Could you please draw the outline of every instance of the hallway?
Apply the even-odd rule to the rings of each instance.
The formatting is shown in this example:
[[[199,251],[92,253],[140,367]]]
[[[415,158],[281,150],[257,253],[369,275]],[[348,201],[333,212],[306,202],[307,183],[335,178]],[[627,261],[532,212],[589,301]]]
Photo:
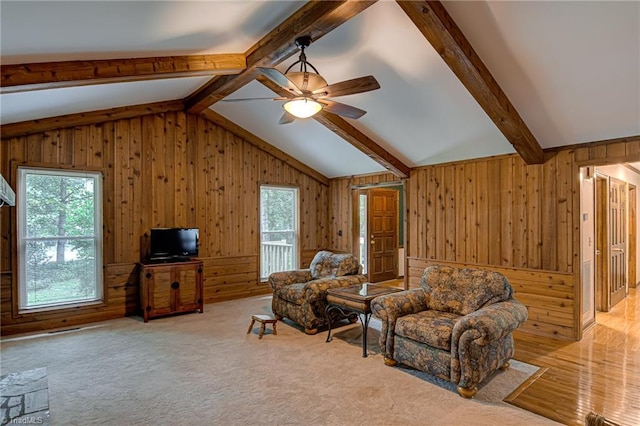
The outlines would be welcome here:
[[[640,425],[640,306],[637,289],[631,288],[628,296],[608,313],[598,312],[596,316],[596,324],[585,332],[582,340],[578,342],[559,341],[515,332],[516,350],[515,359],[547,368],[542,375],[510,402],[519,407],[568,425],[583,425],[587,412],[593,411],[621,425]]]

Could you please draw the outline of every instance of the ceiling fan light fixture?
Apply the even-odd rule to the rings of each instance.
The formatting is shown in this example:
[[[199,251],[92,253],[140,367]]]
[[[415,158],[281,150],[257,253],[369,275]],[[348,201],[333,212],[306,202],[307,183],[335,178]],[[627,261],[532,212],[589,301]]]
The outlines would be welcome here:
[[[322,105],[318,102],[310,98],[304,97],[306,98],[299,98],[291,100],[287,102],[283,105],[284,109],[290,114],[298,118],[307,118],[312,116],[319,112],[322,108]]]

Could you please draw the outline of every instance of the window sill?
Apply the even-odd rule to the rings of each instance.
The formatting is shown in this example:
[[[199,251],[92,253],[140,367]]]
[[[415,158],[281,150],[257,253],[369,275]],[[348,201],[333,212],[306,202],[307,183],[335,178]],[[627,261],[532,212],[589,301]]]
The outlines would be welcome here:
[[[107,305],[104,301],[100,300],[95,301],[79,302],[64,304],[52,305],[29,308],[19,308],[18,313],[19,316],[28,316],[33,314],[52,313],[67,312],[65,311],[74,312],[99,307],[103,307]]]

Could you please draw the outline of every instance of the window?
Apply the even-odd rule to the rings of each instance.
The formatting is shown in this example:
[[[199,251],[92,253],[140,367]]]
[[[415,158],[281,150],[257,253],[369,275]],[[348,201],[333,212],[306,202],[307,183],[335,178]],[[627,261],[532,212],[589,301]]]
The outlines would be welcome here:
[[[265,279],[273,272],[298,269],[298,188],[280,187],[263,185],[260,189],[260,228],[261,250],[261,279]]]
[[[102,219],[101,186],[102,178],[100,173],[28,168],[20,167],[18,171],[18,225],[19,277],[19,309],[49,308],[78,303],[102,300]]]

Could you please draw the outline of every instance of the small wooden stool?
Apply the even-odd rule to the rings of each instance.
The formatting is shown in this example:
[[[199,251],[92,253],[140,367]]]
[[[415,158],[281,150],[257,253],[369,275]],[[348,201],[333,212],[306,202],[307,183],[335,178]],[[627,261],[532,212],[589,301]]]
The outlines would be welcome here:
[[[252,315],[252,320],[247,332],[247,334],[251,333],[253,326],[257,320],[261,324],[259,336],[259,339],[262,339],[265,329],[265,324],[272,324],[273,334],[277,335],[276,325],[277,319],[271,317],[266,315]]]

